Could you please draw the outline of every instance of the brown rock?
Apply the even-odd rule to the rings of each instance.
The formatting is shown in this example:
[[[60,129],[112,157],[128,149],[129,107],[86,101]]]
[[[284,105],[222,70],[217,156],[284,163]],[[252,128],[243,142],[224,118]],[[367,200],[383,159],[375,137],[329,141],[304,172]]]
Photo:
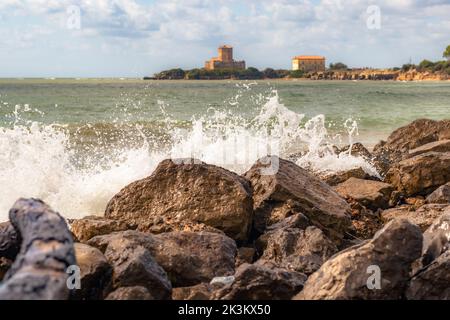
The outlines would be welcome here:
[[[342,171],[334,173],[330,173],[320,177],[321,179],[331,186],[335,186],[346,181],[351,178],[365,179],[366,180],[371,179],[375,179],[376,178],[371,176],[360,167],[357,168],[351,169],[346,171]]]
[[[415,210],[412,206],[405,205],[387,210],[383,211],[381,214],[382,220],[386,223],[392,220],[399,218],[408,219],[412,223],[417,225],[424,231],[432,224],[435,219],[442,215],[447,207],[446,205],[430,204],[421,207]]]
[[[355,178],[351,178],[346,181],[336,186],[334,190],[345,199],[353,199],[369,209],[375,210],[388,208],[390,203],[393,187],[389,184],[377,181],[365,180]]]
[[[306,275],[296,272],[277,268],[273,269],[257,264],[242,264],[236,271],[234,282],[214,292],[213,299],[230,300],[285,300],[289,299],[297,292],[301,290],[306,279]]]
[[[402,218],[391,222],[378,232],[371,240],[347,249],[325,262],[320,269],[310,276],[305,284],[304,288],[294,299],[306,300],[337,299],[398,299],[402,298],[407,285],[412,262],[420,256],[422,244],[422,235],[420,229]],[[376,289],[378,285],[369,278],[372,274],[376,277],[376,267],[380,272],[380,287]],[[375,285],[375,289],[369,289],[368,284]]]
[[[0,257],[4,257],[9,259],[14,260],[19,252],[20,248],[20,239],[19,235],[10,222],[0,223]]]
[[[124,188],[109,201],[104,215],[108,218],[126,221],[130,224],[137,225],[139,231],[148,231],[148,220],[155,217],[163,217],[169,219],[187,220],[202,223],[221,230],[231,237],[237,240],[246,240],[250,229],[252,218],[252,206],[251,189],[248,181],[232,172],[216,166],[206,164],[197,160],[188,159],[184,160],[163,160],[150,177],[134,182]]]
[[[103,217],[95,216],[89,216],[81,219],[69,221],[72,233],[76,239],[80,242],[86,242],[90,239],[94,237],[99,235],[103,235],[118,231],[123,231],[133,229],[133,227],[122,221],[107,219]]]
[[[236,260],[236,266],[238,266],[244,263],[248,263],[250,264],[254,262],[254,259],[256,252],[255,248],[251,247],[241,247],[239,248],[238,248]]]
[[[386,175],[385,181],[392,184],[396,189],[407,196],[420,195],[426,195],[432,192],[436,189],[450,180],[450,152],[443,153],[433,152],[429,152],[402,161],[393,166]]]
[[[172,287],[166,273],[156,261],[148,250],[142,246],[136,244],[129,240],[122,238],[112,238],[109,243],[105,252],[105,256],[109,263],[113,266],[112,285],[114,289],[122,287],[131,287],[140,286],[146,288],[153,298],[159,300],[171,298],[172,291]]]
[[[185,287],[175,288],[173,290],[172,299],[175,300],[210,300],[211,295],[213,291],[210,285],[205,283],[202,283],[197,285],[189,287]]]
[[[123,287],[119,288],[112,292],[107,296],[105,300],[155,300],[151,293],[144,287],[140,286],[136,286],[132,287]]]
[[[108,286],[111,279],[112,269],[103,254],[97,249],[81,243],[75,243],[74,245],[77,264],[79,266],[81,274],[81,288],[74,291],[74,299],[98,300],[103,298],[103,293],[107,286]]]
[[[448,204],[450,204],[450,181],[446,184],[441,186],[432,193],[426,198],[427,203]]]
[[[261,258],[262,260],[274,262],[278,267],[307,274],[307,275],[312,273],[319,269],[322,264],[338,251],[334,243],[327,238],[320,229],[310,226],[304,230],[292,228],[280,229],[272,233],[268,240],[267,246]]]
[[[447,140],[442,140],[431,142],[414,149],[408,151],[408,158],[416,156],[420,154],[426,153],[429,152],[450,152],[450,139],[445,139]]]
[[[12,265],[13,261],[9,259],[4,257],[0,257],[0,281],[2,281],[6,273]]]
[[[264,232],[265,227],[273,221],[272,217],[277,208],[285,206],[289,201],[295,209],[293,213],[302,213],[308,217],[313,224],[324,230],[335,239],[341,239],[348,228],[350,224],[350,208],[344,200],[326,184],[303,169],[289,161],[274,156],[261,159],[245,174],[246,178],[250,180],[254,190],[253,195],[255,215],[254,222],[255,228],[260,232]]]
[[[426,266],[429,264],[445,252],[450,249],[450,206],[447,206],[441,216],[437,218],[429,228],[425,231],[423,235],[424,239],[423,244],[423,253],[421,261],[421,266]]]
[[[153,235],[135,231],[126,231],[92,238],[88,243],[104,252],[112,241],[128,241],[134,246],[142,246],[148,250],[155,259],[158,264],[166,271],[174,287],[182,287],[195,285],[204,282],[208,282],[214,277],[219,276],[230,275],[234,273],[234,269],[236,250],[236,245],[234,241],[226,236],[220,234],[204,232],[195,233],[189,232],[174,232],[157,235]]]

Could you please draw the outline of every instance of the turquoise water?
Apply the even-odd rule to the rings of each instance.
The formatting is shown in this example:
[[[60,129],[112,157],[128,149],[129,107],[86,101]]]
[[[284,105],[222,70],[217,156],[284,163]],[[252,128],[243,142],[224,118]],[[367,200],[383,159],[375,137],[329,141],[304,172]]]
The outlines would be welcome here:
[[[387,136],[393,130],[417,118],[445,119],[450,117],[450,82],[403,82],[291,81],[152,81],[130,80],[9,80],[0,80],[0,125],[7,126],[13,118],[12,113],[16,105],[26,105],[41,112],[27,112],[21,115],[23,119],[33,120],[48,124],[54,123],[74,125],[95,124],[105,124],[113,122],[154,124],[165,117],[161,112],[161,105],[173,119],[187,121],[192,117],[204,115],[210,108],[230,110],[249,119],[259,112],[263,103],[272,90],[277,90],[281,103],[291,110],[305,115],[309,118],[323,113],[328,121],[338,128],[348,117],[358,121],[359,135],[356,139],[370,145]]]

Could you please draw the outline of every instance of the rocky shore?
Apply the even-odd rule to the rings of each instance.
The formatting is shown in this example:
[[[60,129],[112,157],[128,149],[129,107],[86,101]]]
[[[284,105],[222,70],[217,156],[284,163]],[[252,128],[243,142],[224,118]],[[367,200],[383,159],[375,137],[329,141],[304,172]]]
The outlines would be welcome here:
[[[148,300],[157,299],[197,300],[220,299],[228,300],[247,299],[450,299],[450,146],[450,120],[438,121],[420,119],[395,131],[370,152],[360,144],[353,145],[351,150],[374,164],[382,178],[370,176],[360,168],[325,176],[308,171],[287,160],[272,156],[260,159],[242,176],[222,168],[193,159],[163,160],[150,176],[126,186],[110,200],[103,216],[89,216],[82,219],[66,221],[62,216],[38,199],[19,199],[9,211],[10,222],[0,223],[0,299]],[[79,277],[73,278],[70,269],[79,270]]]

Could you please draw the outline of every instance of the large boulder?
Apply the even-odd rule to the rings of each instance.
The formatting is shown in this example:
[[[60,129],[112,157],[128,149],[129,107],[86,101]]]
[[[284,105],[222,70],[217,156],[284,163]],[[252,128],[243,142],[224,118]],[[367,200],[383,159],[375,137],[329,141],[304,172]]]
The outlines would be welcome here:
[[[355,178],[367,180],[369,179],[373,180],[376,178],[369,174],[364,171],[363,168],[359,167],[357,168],[349,169],[349,170],[327,173],[323,175],[318,176],[329,185],[331,186],[335,186],[346,181],[351,178]]]
[[[407,158],[413,157],[417,155],[429,152],[450,152],[450,139],[446,139],[444,140],[437,141],[429,143],[428,143],[417,148],[413,149],[408,152]]]
[[[257,230],[262,233],[268,225],[274,222],[273,215],[277,215],[278,209],[288,206],[293,209],[288,214],[301,213],[306,215],[312,223],[322,229],[330,236],[335,239],[340,239],[350,226],[349,205],[328,185],[292,162],[273,156],[260,159],[244,176],[252,183],[255,215],[254,220],[254,225]],[[280,220],[286,216],[280,216]]]
[[[131,287],[140,286],[145,287],[156,300],[170,299],[172,294],[172,287],[166,273],[155,260],[150,252],[143,246],[137,245],[129,240],[121,238],[114,238],[110,240],[105,252],[105,256],[108,261],[113,267],[112,284],[113,289],[124,287]]]
[[[441,186],[432,193],[426,198],[427,203],[448,204],[450,204],[450,181],[446,184]]]
[[[334,190],[345,199],[354,199],[362,205],[373,210],[389,208],[392,194],[394,188],[389,184],[377,181],[366,180],[354,178],[351,178],[336,186]]]
[[[373,239],[347,249],[336,255],[323,264],[321,268],[309,277],[303,289],[295,298],[303,300],[340,299],[399,299],[403,297],[408,281],[412,262],[420,256],[422,245],[422,233],[418,227],[403,219],[398,219],[389,223],[375,235]],[[377,271],[379,271],[379,287],[377,283]],[[375,276],[372,280],[371,276]]]
[[[325,236],[321,230],[311,225],[304,230],[296,228],[282,228],[270,234],[267,244],[261,259],[274,262],[279,267],[307,274],[311,274],[320,268],[322,264],[338,251],[334,243]]]
[[[98,248],[102,251],[106,251],[112,242],[128,241],[134,246],[141,246],[148,250],[157,262],[167,273],[174,287],[182,287],[195,285],[204,282],[208,282],[216,276],[232,275],[234,272],[235,258],[237,249],[234,241],[226,236],[221,234],[204,232],[195,233],[193,232],[173,232],[156,235],[148,234],[136,231],[125,231],[102,236],[98,236],[89,240],[88,244]]]
[[[302,289],[304,283],[307,277],[304,274],[277,268],[270,268],[257,264],[242,264],[236,271],[235,278],[233,282],[214,292],[212,299],[231,300],[284,300],[291,299],[295,293]]]
[[[449,205],[437,204],[426,204],[416,209],[412,206],[408,205],[404,205],[383,211],[381,215],[382,220],[386,223],[392,220],[400,218],[408,219],[412,223],[418,225],[424,232],[428,227],[432,225],[435,220],[443,214],[446,209],[450,207]]]
[[[424,234],[423,253],[419,265],[420,267],[411,279],[409,287],[406,294],[406,298],[415,300],[422,299],[427,299],[450,300],[450,218],[450,208],[428,228]]]
[[[9,217],[11,222],[21,239],[21,247],[20,252],[7,272],[0,287],[0,300],[64,300],[69,298],[70,290],[67,282],[69,275],[67,271],[69,267],[76,265],[75,255],[72,236],[64,219],[41,200],[33,199],[19,199],[10,210]]]
[[[246,240],[251,226],[252,218],[252,206],[251,187],[247,180],[228,170],[192,159],[184,160],[165,160],[161,162],[151,176],[132,183],[124,188],[109,201],[105,213],[106,218],[122,220],[136,226],[139,231],[148,231],[155,223],[155,219],[162,217],[167,219],[184,220],[201,223],[221,230],[234,239],[239,240]]]
[[[74,291],[73,297],[76,299],[96,300],[103,299],[103,295],[108,286],[111,279],[112,272],[112,268],[103,254],[97,249],[81,243],[75,243],[74,245],[77,264],[80,269],[80,285],[81,285],[80,289]]]
[[[441,153],[437,152],[428,152],[401,161],[390,168],[385,177],[385,181],[391,184],[399,191],[407,196],[420,195],[427,195],[432,192],[440,186],[450,181],[450,152]]]

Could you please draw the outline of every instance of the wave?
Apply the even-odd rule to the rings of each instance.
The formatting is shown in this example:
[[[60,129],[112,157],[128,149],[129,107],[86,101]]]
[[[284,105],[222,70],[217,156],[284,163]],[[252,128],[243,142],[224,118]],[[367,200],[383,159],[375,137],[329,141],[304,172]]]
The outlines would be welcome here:
[[[87,215],[102,214],[109,199],[128,183],[150,175],[158,163],[165,158],[180,158],[193,157],[208,163],[217,165],[242,174],[259,158],[269,154],[289,158],[301,166],[315,172],[335,172],[360,167],[371,174],[377,174],[375,169],[362,158],[347,153],[337,155],[332,146],[338,141],[352,144],[354,136],[358,134],[357,123],[349,118],[344,124],[344,134],[330,135],[324,116],[318,115],[309,119],[290,110],[280,102],[277,92],[273,91],[261,106],[259,114],[249,119],[231,110],[211,110],[207,114],[191,120],[188,125],[172,119],[162,107],[163,120],[159,122],[157,134],[142,123],[129,123],[125,125],[89,124],[76,128],[72,126],[57,124],[49,125],[34,121],[20,121],[19,107],[15,109],[16,120],[9,126],[0,128],[0,183],[3,187],[0,202],[0,221],[7,220],[7,211],[19,197],[36,197],[42,199],[58,210],[67,218],[79,218]],[[116,132],[112,137],[104,132]]]

